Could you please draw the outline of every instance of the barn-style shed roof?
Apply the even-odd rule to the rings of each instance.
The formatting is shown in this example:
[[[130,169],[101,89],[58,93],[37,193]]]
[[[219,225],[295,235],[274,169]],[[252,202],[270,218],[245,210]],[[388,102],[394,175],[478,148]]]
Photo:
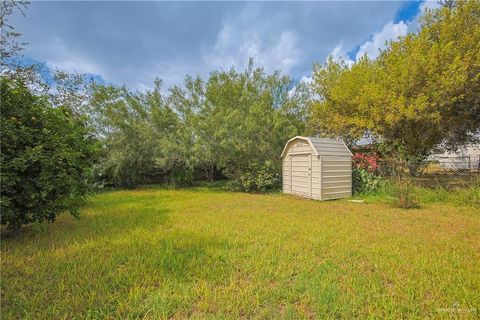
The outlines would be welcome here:
[[[344,142],[340,139],[322,138],[312,137],[296,136],[288,141],[285,146],[282,152],[281,157],[282,158],[285,156],[290,145],[291,145],[298,140],[305,141],[309,144],[312,149],[312,153],[317,156],[326,155],[337,156],[335,155],[343,156],[345,155],[352,156],[352,154]]]

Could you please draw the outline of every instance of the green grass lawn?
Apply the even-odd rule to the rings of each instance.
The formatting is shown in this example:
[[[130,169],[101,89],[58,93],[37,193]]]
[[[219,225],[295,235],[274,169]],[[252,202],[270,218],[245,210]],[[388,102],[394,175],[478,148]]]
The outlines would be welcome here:
[[[118,191],[99,194],[84,208],[80,220],[65,214],[54,224],[27,227],[19,234],[3,237],[1,267],[2,319],[24,318],[37,319],[79,318],[83,319],[168,318],[335,318],[372,317],[376,318],[449,317],[476,318],[480,317],[480,214],[477,209],[434,203],[412,210],[397,209],[381,203],[353,203],[346,200],[320,202],[279,194],[257,195],[228,192],[209,187],[170,190],[157,187],[151,187],[130,191]]]

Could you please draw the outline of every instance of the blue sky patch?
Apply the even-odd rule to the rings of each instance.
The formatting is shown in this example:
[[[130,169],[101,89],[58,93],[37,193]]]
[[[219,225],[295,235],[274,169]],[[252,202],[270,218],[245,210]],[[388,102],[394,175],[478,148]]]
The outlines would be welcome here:
[[[397,23],[401,21],[410,21],[412,20],[418,15],[422,1],[408,1],[403,4],[398,10],[396,14],[394,22]]]

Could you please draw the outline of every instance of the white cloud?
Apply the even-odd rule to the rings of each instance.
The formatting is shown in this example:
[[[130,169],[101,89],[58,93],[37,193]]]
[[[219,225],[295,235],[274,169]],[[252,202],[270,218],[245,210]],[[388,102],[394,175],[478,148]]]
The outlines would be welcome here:
[[[311,73],[312,63],[323,60],[337,44],[343,42],[343,48],[350,50],[363,41],[372,30],[378,30],[395,15],[402,2],[391,1],[375,2],[345,2],[341,1],[319,2],[228,2],[199,4],[195,2],[141,2],[137,3],[89,2],[55,2],[33,1],[25,18],[19,16],[13,21],[23,35],[23,40],[29,44],[24,52],[26,56],[63,69],[99,74],[108,82],[142,90],[151,87],[155,75],[165,80],[165,87],[182,84],[185,73],[206,77],[213,69],[235,67],[241,69],[247,65],[250,56],[254,57],[256,65],[265,67],[267,73],[277,69],[297,79]]]
[[[65,42],[58,38],[53,38],[55,39],[51,39],[50,44],[44,51],[49,51],[44,55],[48,57],[46,61],[47,65],[52,68],[58,68],[65,71],[72,72],[76,71],[81,73],[102,74],[102,70],[99,66],[86,56],[78,52],[71,50]]]
[[[213,47],[207,48],[204,52],[203,56],[204,60],[209,67],[213,69],[219,68],[228,69],[231,67],[238,69],[242,69],[246,67],[250,57],[254,59],[255,64],[263,66],[268,73],[279,69],[285,73],[289,73],[293,67],[299,63],[300,50],[298,48],[298,39],[296,34],[291,31],[284,31],[268,43],[265,38],[257,31],[253,29],[246,29],[239,26],[224,23],[223,27],[217,38],[217,40]]]
[[[396,40],[398,37],[407,35],[408,26],[403,20],[398,23],[391,22],[387,23],[380,32],[374,34],[371,39],[367,41],[360,46],[358,51],[356,55],[356,61],[360,58],[365,55],[372,59],[376,58],[379,54],[381,49],[384,49],[387,41]]]
[[[356,54],[354,60],[350,59],[347,54],[347,50],[343,47],[343,42],[339,44],[331,51],[330,55],[336,61],[340,61],[342,60],[350,66],[357,60],[366,54],[371,59],[378,57],[380,50],[384,49],[386,42],[398,39],[398,37],[407,35],[410,32],[416,32],[420,26],[419,21],[420,16],[430,9],[435,9],[440,7],[442,5],[436,0],[428,0],[421,3],[419,7],[419,13],[411,20],[406,22],[402,21],[395,23],[391,21],[384,25],[381,31],[373,34],[369,40],[360,45]]]
[[[330,55],[334,60],[338,62],[342,61],[346,63],[349,67],[350,66],[355,62],[349,58],[346,51],[343,47],[343,42],[342,42],[334,48]]]

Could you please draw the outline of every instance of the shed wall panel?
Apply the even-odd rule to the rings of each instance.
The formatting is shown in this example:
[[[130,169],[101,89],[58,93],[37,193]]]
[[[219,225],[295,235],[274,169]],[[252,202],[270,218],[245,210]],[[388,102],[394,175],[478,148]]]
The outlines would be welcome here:
[[[347,196],[351,196],[352,188],[352,177],[351,156],[327,156],[329,155],[323,157],[322,168],[322,199],[335,199]]]
[[[323,194],[322,196],[322,200],[329,200],[338,199],[346,197],[350,197],[351,195],[351,193],[349,192],[343,192],[345,193],[333,194],[329,194],[327,195]]]
[[[282,188],[283,192],[290,193],[291,191],[291,187],[290,178],[291,174],[290,161],[290,157],[285,157],[282,161]]]

